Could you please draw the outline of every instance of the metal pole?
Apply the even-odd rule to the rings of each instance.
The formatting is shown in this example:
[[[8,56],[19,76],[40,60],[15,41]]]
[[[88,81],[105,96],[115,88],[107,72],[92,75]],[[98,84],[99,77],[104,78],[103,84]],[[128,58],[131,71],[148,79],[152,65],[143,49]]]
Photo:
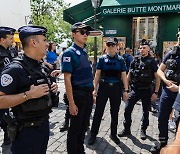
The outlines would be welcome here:
[[[94,40],[94,57],[93,70],[93,75],[95,76],[96,69],[97,59],[97,38],[95,35]],[[97,27],[96,14],[96,8],[94,8],[94,28],[96,31]]]

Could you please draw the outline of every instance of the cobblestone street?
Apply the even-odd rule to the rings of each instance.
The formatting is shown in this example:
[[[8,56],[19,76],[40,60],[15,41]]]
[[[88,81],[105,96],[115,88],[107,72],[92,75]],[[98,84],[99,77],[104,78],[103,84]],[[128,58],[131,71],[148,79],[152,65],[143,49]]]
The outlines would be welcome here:
[[[109,138],[110,130],[110,120],[111,120],[109,108],[109,102],[108,102],[105,110],[100,129],[99,134],[98,134],[96,143],[92,146],[88,146],[87,142],[89,137],[89,129],[87,132],[85,143],[86,153],[89,154],[119,154],[123,153],[128,154],[148,154],[153,141],[157,140],[158,136],[158,132],[157,125],[158,125],[157,118],[157,114],[152,114],[154,113],[150,112],[150,124],[147,130],[147,134],[148,136],[146,140],[144,141],[140,139],[140,126],[142,113],[141,104],[139,101],[135,106],[132,116],[132,124],[131,128],[132,136],[128,138],[129,137],[124,137],[120,138],[121,143],[119,144],[121,145],[117,145]],[[66,144],[67,132],[60,132],[59,127],[60,129],[60,127],[64,121],[64,115],[66,108],[62,100],[65,89],[64,88],[64,80],[60,77],[59,84],[60,96],[60,100],[59,107],[55,109],[53,109],[53,111],[50,115],[50,137],[47,152],[47,154],[63,154],[67,153],[66,150]],[[118,132],[122,130],[123,128],[123,124],[124,102],[122,102],[121,105],[119,113],[119,121]],[[10,150],[10,146],[4,146],[0,148],[0,153],[5,154],[11,154]],[[2,144],[3,136],[3,132],[4,131],[0,130],[0,145]],[[170,139],[170,143],[171,142],[174,136],[174,134],[170,132],[169,135]],[[93,110],[90,121],[92,124],[92,119],[94,111],[94,108]]]

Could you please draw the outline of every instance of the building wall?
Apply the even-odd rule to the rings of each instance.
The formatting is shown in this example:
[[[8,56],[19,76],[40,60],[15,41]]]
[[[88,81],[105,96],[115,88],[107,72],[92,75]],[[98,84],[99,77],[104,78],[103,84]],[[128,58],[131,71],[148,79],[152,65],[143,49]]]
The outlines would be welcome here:
[[[132,38],[132,17],[130,16],[110,16],[112,17],[107,16],[109,17],[104,17],[104,36],[106,37],[113,36],[122,37],[126,37],[126,46],[132,47],[130,46],[132,46],[131,42]],[[111,35],[113,34],[106,34],[105,30],[117,30],[117,34]]]
[[[28,23],[30,19],[26,16],[30,16],[31,15],[30,6],[30,0],[1,0],[0,3],[0,11],[1,9],[0,18],[0,26],[7,26],[12,27],[16,29],[17,29],[22,26],[27,24]],[[26,22],[25,18],[26,20],[27,18],[27,22]]]

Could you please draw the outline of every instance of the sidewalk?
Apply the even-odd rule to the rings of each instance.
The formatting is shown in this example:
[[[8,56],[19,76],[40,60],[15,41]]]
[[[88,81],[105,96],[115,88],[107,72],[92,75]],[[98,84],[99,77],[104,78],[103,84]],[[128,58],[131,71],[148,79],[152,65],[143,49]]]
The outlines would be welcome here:
[[[152,144],[152,141],[156,141],[158,138],[158,131],[157,127],[158,125],[157,118],[157,114],[152,114],[154,113],[150,112],[150,124],[147,130],[147,132],[148,138],[144,141],[140,139],[140,128],[142,113],[141,103],[139,101],[138,104],[136,104],[132,114],[132,127],[131,125],[132,136],[128,138],[124,137],[120,138],[121,143],[119,144],[121,145],[117,145],[109,138],[110,132],[110,120],[111,122],[110,111],[109,109],[111,104],[107,103],[103,118],[101,124],[100,130],[98,135],[97,138],[97,142],[92,146],[88,146],[89,130],[87,131],[87,135],[85,141],[86,154],[123,154],[121,153],[127,154],[150,154],[149,150]],[[53,109],[53,111],[50,115],[50,137],[47,152],[47,154],[66,154],[66,144],[67,132],[61,132],[59,131],[59,127],[61,126],[64,121],[64,115],[66,108],[62,100],[65,89],[64,88],[64,81],[62,77],[61,77],[58,83],[60,92],[60,100],[59,107],[55,109]],[[123,117],[124,109],[124,102],[122,102],[121,105],[119,113],[119,123],[118,132],[122,130],[123,128],[123,123],[124,115]],[[11,154],[10,149],[10,147],[6,146],[8,147],[0,147],[0,154]],[[2,143],[3,137],[3,133],[1,129],[0,131],[0,146]],[[170,139],[170,142],[174,139],[174,134],[170,132],[169,135]],[[92,117],[94,112],[94,108],[93,110],[90,122],[92,123]]]

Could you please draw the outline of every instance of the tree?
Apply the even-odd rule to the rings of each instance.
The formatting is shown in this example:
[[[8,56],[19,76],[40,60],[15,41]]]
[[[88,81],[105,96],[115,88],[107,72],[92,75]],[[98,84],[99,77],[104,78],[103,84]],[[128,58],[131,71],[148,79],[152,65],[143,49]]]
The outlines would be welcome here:
[[[38,25],[46,27],[48,30],[47,35],[47,39],[50,41],[58,43],[61,43],[66,39],[71,37],[71,25],[64,21],[63,18],[63,10],[68,8],[69,6],[69,4],[64,3],[63,0],[30,0],[31,4],[31,10],[32,14],[31,18],[34,25]]]

